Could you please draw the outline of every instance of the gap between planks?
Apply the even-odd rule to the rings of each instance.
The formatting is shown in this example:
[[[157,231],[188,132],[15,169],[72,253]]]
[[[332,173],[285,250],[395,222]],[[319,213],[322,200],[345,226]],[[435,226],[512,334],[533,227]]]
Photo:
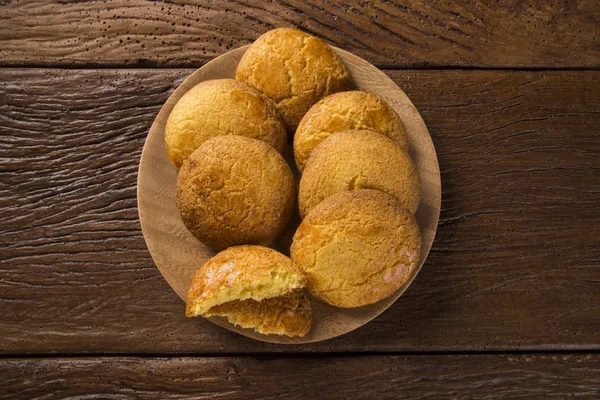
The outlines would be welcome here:
[[[32,64],[14,65],[2,64],[0,61],[0,69],[17,69],[28,70],[41,69],[64,70],[170,70],[195,70],[205,65],[205,63],[194,66],[185,65],[181,66],[157,65],[150,63],[141,63],[132,65],[120,64],[108,64],[88,65],[72,64],[60,65]],[[460,67],[454,66],[427,66],[395,67],[392,65],[373,65],[383,71],[423,71],[421,72],[434,71],[504,71],[509,72],[513,71],[542,72],[571,72],[600,71],[600,65],[592,67],[530,67],[491,67],[469,66]]]
[[[495,355],[499,356],[536,355],[589,355],[600,354],[600,348],[591,348],[589,349],[532,349],[510,350],[491,350],[439,351],[375,351],[311,352],[307,353],[301,352],[251,352],[247,353],[233,352],[227,352],[177,353],[68,353],[0,354],[0,360],[23,359],[65,359],[76,358],[80,359],[105,358],[230,358],[253,358],[257,357],[266,358],[321,358],[325,357],[332,358],[401,356],[480,356]]]

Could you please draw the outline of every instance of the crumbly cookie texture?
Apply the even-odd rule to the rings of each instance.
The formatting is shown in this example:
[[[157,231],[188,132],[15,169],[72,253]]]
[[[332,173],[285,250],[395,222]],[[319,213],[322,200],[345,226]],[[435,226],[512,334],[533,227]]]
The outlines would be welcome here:
[[[264,141],[280,152],[284,152],[287,142],[286,128],[273,103],[254,89],[244,83],[231,79],[205,81],[195,86],[180,98],[169,115],[165,128],[165,143],[168,156],[176,167],[180,168],[184,160],[190,156],[195,149],[210,138],[221,135],[239,135]]]
[[[311,153],[319,144],[333,133],[348,130],[373,130],[391,139],[401,150],[408,151],[409,145],[406,129],[400,117],[387,103],[375,95],[360,91],[348,91],[331,95],[324,98],[312,107],[301,120],[294,137],[294,154],[298,169],[302,171]]]
[[[391,295],[410,279],[418,264],[420,256],[420,231],[413,215],[401,206],[395,198],[381,191],[361,189],[338,193],[327,198],[313,209],[303,221],[295,234],[291,248],[291,258],[305,273],[308,280],[307,287],[312,295],[334,306],[350,308],[372,304]]]
[[[270,242],[284,230],[293,211],[296,190],[293,175],[288,165],[280,154],[265,142],[258,140],[234,135],[214,137],[206,141],[185,160],[178,174],[176,196],[176,202],[182,221],[191,233],[202,242],[217,250],[240,244],[258,244]]]
[[[204,315],[205,317],[216,316],[225,317],[230,323],[245,328],[253,328],[256,332],[267,335],[269,334],[304,337],[310,330],[312,321],[310,300],[305,290],[296,290],[278,297],[266,299],[259,302],[254,300],[237,300],[213,307]]]
[[[328,45],[317,38],[293,28],[279,28],[267,32],[258,38],[249,48],[241,59],[236,72],[236,79],[247,83],[274,101],[278,110],[288,126],[289,131],[293,131],[309,108],[323,97],[333,93],[350,89],[351,85],[350,75],[343,62]]]
[[[195,274],[188,292],[186,303],[186,313],[187,317],[202,316],[222,316],[232,323],[247,328],[254,328],[258,333],[294,336],[304,336],[311,327],[311,313],[310,300],[303,289],[306,284],[306,278],[290,258],[272,249],[260,246],[245,245],[231,247],[219,253],[206,262]]]
[[[419,204],[420,194],[420,179],[416,168],[408,153],[400,149],[388,138],[374,131],[353,130],[334,133],[322,142],[312,153],[306,164],[299,186],[299,210],[302,217],[327,197],[342,191],[361,189],[374,189],[383,191],[397,198],[403,207],[414,214]]]

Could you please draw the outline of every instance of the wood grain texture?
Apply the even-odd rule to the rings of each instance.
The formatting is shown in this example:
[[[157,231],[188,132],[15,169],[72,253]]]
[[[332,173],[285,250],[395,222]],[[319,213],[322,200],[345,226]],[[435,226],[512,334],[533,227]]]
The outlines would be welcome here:
[[[600,216],[598,198],[600,183],[600,72],[398,71],[388,73],[416,104],[431,133],[439,157],[443,192],[442,212],[437,237],[427,261],[414,283],[398,302],[375,320],[350,334],[320,344],[286,347],[257,343],[200,320],[186,320],[182,304],[153,265],[141,235],[136,208],[136,171],[142,146],[153,119],[170,92],[193,70],[69,70],[3,69],[0,87],[0,247],[0,352],[4,354],[55,353],[142,353],[296,351],[400,351],[534,349],[600,349]]]
[[[17,1],[0,2],[0,62],[2,66],[91,65],[198,66],[231,49],[248,44],[270,28],[285,26],[296,26],[337,46],[348,50],[380,67],[497,67],[576,68],[600,66],[599,26],[600,4],[594,0],[543,1],[539,0],[515,1],[496,0],[447,2],[366,0],[357,2],[335,1],[283,1],[265,2],[258,0],[236,1],[167,1],[91,0],[72,2],[58,2],[50,0]]]
[[[380,399],[463,398],[491,399],[536,398],[562,399],[572,397],[591,399],[600,396],[600,355],[527,355],[382,356],[275,358],[270,357],[216,358],[120,358],[14,359],[0,362],[0,384],[5,399],[20,398],[34,399],[83,398],[92,394],[101,398],[192,399],[224,398],[228,399],[317,398],[335,399],[346,398]]]

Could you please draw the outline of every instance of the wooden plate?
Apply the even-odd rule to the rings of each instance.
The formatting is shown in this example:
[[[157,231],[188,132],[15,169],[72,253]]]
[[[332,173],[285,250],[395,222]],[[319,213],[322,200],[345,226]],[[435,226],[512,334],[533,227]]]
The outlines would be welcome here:
[[[212,79],[233,78],[238,63],[248,46],[231,51],[215,59],[196,71],[180,85],[161,109],[152,126],[144,146],[138,173],[138,208],[143,235],[153,259],[161,273],[176,293],[184,300],[193,275],[198,268],[214,254],[212,250],[195,239],[184,226],[179,217],[175,202],[175,195],[177,171],[167,157],[164,142],[164,129],[167,118],[176,102],[192,87],[205,80]],[[342,309],[333,307],[313,299],[313,322],[311,331],[304,338],[292,338],[258,334],[252,330],[236,327],[221,318],[210,318],[215,324],[249,337],[266,342],[295,344],[315,342],[335,337],[356,329],[374,318],[390,306],[408,287],[424,263],[433,242],[439,218],[441,195],[440,173],[435,150],[429,133],[417,110],[402,90],[384,73],[366,61],[346,51],[334,48],[346,64],[358,89],[376,94],[389,103],[402,118],[408,131],[410,144],[410,153],[418,168],[422,184],[422,195],[416,215],[422,233],[422,242],[419,266],[409,281],[392,296],[372,305],[354,309]],[[275,247],[289,255],[289,244],[298,222],[297,218]],[[182,304],[181,313],[185,310]]]

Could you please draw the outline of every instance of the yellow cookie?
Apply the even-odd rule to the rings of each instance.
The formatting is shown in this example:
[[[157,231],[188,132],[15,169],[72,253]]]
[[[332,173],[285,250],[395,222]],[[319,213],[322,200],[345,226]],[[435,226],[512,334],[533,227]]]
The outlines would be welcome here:
[[[205,81],[195,86],[180,98],[169,115],[165,128],[165,142],[168,156],[176,167],[180,168],[184,160],[207,139],[221,135],[239,135],[262,140],[274,147],[278,152],[283,152],[287,142],[286,129],[273,104],[267,99],[255,90],[244,83],[231,79]]]
[[[391,295],[411,278],[419,263],[421,238],[419,228],[412,214],[401,206],[395,198],[381,191],[361,189],[337,193],[327,198],[314,208],[303,221],[295,234],[291,248],[291,258],[305,273],[308,280],[307,287],[312,295],[334,306],[349,308],[372,304]]]
[[[235,135],[231,136],[218,136],[206,141],[185,160],[179,172],[177,182],[176,200],[181,219],[190,232],[202,242],[217,250],[240,244],[257,244],[270,242],[284,230],[293,211],[295,194],[295,183],[291,170],[280,154],[265,142],[258,140]]]
[[[372,130],[387,136],[402,149],[407,151],[409,146],[407,133],[403,122],[394,110],[386,103],[375,95],[359,91],[348,91],[339,93],[326,97],[313,106],[305,115],[299,125],[294,137],[294,154],[298,169],[302,171],[307,160],[314,149],[324,140],[333,133],[348,130]]]
[[[420,193],[420,180],[416,167],[408,154],[400,149],[388,138],[373,131],[355,130],[335,133],[323,141],[312,153],[306,164],[299,186],[299,206],[300,214],[303,218],[314,207],[327,197],[338,192],[359,189],[374,189],[383,191],[397,198],[402,205],[413,214],[419,205]]]
[[[258,38],[249,48],[243,56],[237,68],[236,79],[247,83],[274,101],[276,106],[289,128],[293,131],[309,108],[323,97],[336,92],[349,89],[351,84],[350,76],[344,64],[331,48],[319,39],[298,30],[289,28],[279,28],[267,32]]]
[[[262,334],[271,334],[304,337],[311,328],[311,306],[309,298],[305,290],[295,290],[287,294],[278,297],[266,299],[259,302],[254,300],[237,300],[213,307],[204,315],[205,317],[216,316],[224,317],[231,323],[246,328],[251,328]]]
[[[290,336],[304,336],[311,327],[311,312],[310,301],[303,289],[306,284],[306,278],[288,257],[272,249],[260,246],[235,246],[219,253],[206,262],[195,274],[188,292],[186,303],[186,316],[191,317],[200,315],[205,317],[216,316],[226,317],[228,321],[246,328],[254,328],[257,332],[265,334],[284,334]]]

